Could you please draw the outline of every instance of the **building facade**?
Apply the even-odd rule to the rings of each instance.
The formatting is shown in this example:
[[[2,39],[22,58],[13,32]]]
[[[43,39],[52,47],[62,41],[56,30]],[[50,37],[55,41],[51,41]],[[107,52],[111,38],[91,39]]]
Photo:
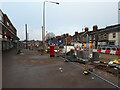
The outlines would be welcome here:
[[[15,28],[6,14],[4,14],[0,9],[0,19],[1,31],[0,35],[1,33],[2,43],[2,50],[5,51],[3,50],[8,50],[9,49],[17,46],[17,42],[19,39],[17,36],[17,32],[16,28]]]
[[[113,45],[115,46],[119,46],[120,44],[120,24],[116,25],[114,25],[106,27],[107,28],[97,29],[95,32],[94,30],[90,33],[90,37],[92,35],[93,40],[92,41],[93,44],[96,44],[95,47],[101,47]]]
[[[96,48],[108,46],[112,45],[116,46],[120,46],[120,24],[115,25],[109,26],[108,26],[104,28],[100,29],[99,30],[97,25],[95,25],[93,26],[93,30],[91,31],[89,31],[88,27],[87,29],[86,27],[84,32],[76,33],[75,34],[74,36],[73,34],[72,40],[72,44],[75,44],[83,46],[86,44],[93,44],[94,48]]]

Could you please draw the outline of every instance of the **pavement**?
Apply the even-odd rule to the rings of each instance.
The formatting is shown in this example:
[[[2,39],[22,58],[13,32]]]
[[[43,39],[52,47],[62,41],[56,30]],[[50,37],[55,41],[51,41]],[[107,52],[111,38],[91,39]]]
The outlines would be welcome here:
[[[24,53],[23,53],[19,55],[16,54],[16,50],[14,49],[9,51],[3,52],[2,59],[3,63],[2,61],[3,79],[3,83],[2,84],[3,88],[116,88],[111,85],[100,79],[91,74],[87,75],[85,75],[83,74],[83,70],[70,63],[64,62],[65,61],[61,58],[57,57],[49,57],[49,55],[42,55],[37,51],[23,50]],[[113,82],[117,80],[116,78],[114,79],[113,77]],[[60,68],[64,69],[63,70],[63,72],[61,72]]]

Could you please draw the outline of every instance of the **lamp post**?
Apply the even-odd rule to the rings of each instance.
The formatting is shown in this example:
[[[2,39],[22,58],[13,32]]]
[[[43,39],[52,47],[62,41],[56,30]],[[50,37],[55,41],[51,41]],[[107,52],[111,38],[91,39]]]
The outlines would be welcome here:
[[[46,49],[45,44],[45,4],[46,2],[58,4],[59,6],[59,3],[58,2],[48,1],[44,1],[43,6],[43,23],[42,34],[43,46],[44,51]]]
[[[27,43],[28,37],[27,28],[27,24],[25,24],[26,34],[26,50],[28,46]]]

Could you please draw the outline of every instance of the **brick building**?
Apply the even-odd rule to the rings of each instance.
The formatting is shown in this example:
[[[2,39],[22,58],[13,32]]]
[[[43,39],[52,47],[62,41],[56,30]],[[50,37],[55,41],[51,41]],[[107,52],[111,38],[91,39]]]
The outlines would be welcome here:
[[[112,45],[119,46],[120,44],[120,24],[115,25],[109,26],[108,26],[104,28],[100,29],[99,30],[97,25],[95,25],[93,26],[93,30],[89,31],[90,30],[86,27],[84,32],[79,32],[81,33],[76,32],[74,36],[73,34],[72,40],[72,44],[74,44],[79,43],[79,44],[82,43],[80,44],[85,44],[90,43],[88,44],[92,43],[94,46],[94,48],[102,47]]]
[[[16,46],[17,42],[19,39],[17,36],[17,32],[16,28],[15,28],[6,14],[4,14],[0,9],[0,19],[1,31],[0,35],[1,33],[2,43],[2,50],[6,50],[12,48]]]
[[[48,41],[49,42],[50,40],[50,44],[58,45],[62,45],[62,46],[66,45],[66,38],[67,40],[67,45],[71,45],[71,40],[72,36],[67,33],[68,34],[64,34],[60,36],[57,36]]]
[[[98,43],[99,43],[99,46],[103,46],[104,45],[104,46],[111,45],[119,46],[120,44],[120,24],[117,25],[109,26],[103,29],[104,30],[99,30],[99,39]],[[100,44],[99,42],[100,42],[102,41],[102,43]],[[104,41],[104,44],[102,44],[103,43]],[[101,39],[102,39],[103,40],[101,40]]]

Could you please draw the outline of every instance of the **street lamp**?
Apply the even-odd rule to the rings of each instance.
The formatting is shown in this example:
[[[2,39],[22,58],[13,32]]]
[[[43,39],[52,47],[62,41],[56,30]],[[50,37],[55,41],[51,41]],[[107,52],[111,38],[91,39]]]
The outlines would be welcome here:
[[[46,2],[58,4],[59,6],[59,3],[58,2],[48,1],[44,1],[43,6],[43,26],[42,30],[43,28],[42,32],[42,36],[43,44],[43,48],[46,49],[45,46],[45,4]]]

